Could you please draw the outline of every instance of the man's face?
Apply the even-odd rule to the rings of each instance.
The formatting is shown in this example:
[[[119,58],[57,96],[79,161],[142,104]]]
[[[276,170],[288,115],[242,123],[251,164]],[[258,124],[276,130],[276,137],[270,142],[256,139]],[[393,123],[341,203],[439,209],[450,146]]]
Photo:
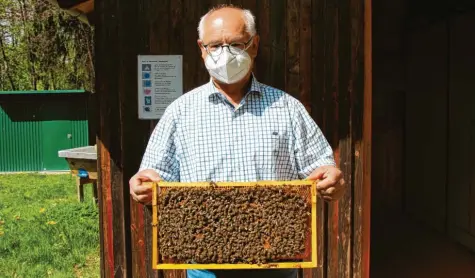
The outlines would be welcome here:
[[[239,43],[245,43],[249,41],[251,37],[246,31],[243,15],[241,10],[233,8],[224,8],[214,12],[207,17],[204,26],[204,35],[202,40],[198,40],[198,44],[201,50],[203,61],[205,60],[208,54],[203,45],[213,45]],[[257,54],[259,38],[257,34],[248,44],[247,51],[253,62]]]

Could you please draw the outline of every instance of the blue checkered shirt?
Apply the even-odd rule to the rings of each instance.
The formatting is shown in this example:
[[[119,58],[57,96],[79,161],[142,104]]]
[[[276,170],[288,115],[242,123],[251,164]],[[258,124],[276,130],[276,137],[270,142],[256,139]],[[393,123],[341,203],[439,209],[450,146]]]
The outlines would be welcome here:
[[[169,105],[153,132],[145,152],[140,169],[155,169],[162,179],[168,181],[194,182],[199,181],[246,181],[269,180],[292,180],[305,178],[318,167],[325,165],[335,165],[332,150],[320,129],[299,101],[283,91],[263,84],[252,78],[250,89],[237,107],[231,104],[223,94],[219,92],[211,81],[185,94]]]

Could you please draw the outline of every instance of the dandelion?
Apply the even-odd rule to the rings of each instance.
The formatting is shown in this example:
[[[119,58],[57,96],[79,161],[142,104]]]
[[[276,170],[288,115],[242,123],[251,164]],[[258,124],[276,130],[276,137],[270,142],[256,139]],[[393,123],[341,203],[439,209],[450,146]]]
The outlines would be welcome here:
[[[0,236],[3,236],[4,235],[4,231],[0,231]]]
[[[48,221],[47,224],[50,225],[54,225],[58,222],[52,221]]]
[[[40,213],[44,213],[45,212],[45,208],[41,208],[39,211]]]

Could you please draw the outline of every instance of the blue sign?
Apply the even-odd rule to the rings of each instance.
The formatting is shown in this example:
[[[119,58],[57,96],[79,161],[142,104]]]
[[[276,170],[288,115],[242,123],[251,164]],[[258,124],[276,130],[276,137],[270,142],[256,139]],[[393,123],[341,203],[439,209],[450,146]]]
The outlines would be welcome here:
[[[143,87],[152,87],[151,80],[143,80]]]
[[[142,72],[142,78],[145,79],[150,79],[151,77],[151,73],[149,72]]]

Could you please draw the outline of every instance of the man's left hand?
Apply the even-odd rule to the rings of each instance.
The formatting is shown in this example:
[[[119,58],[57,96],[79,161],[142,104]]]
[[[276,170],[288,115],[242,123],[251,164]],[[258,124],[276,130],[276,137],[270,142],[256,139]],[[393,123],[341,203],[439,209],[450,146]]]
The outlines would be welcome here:
[[[309,175],[308,179],[318,181],[317,186],[317,190],[320,194],[324,200],[331,201],[335,201],[339,199],[344,195],[346,187],[345,186],[345,182],[343,178],[343,174],[341,170],[334,166],[323,166],[318,168],[313,172]]]

